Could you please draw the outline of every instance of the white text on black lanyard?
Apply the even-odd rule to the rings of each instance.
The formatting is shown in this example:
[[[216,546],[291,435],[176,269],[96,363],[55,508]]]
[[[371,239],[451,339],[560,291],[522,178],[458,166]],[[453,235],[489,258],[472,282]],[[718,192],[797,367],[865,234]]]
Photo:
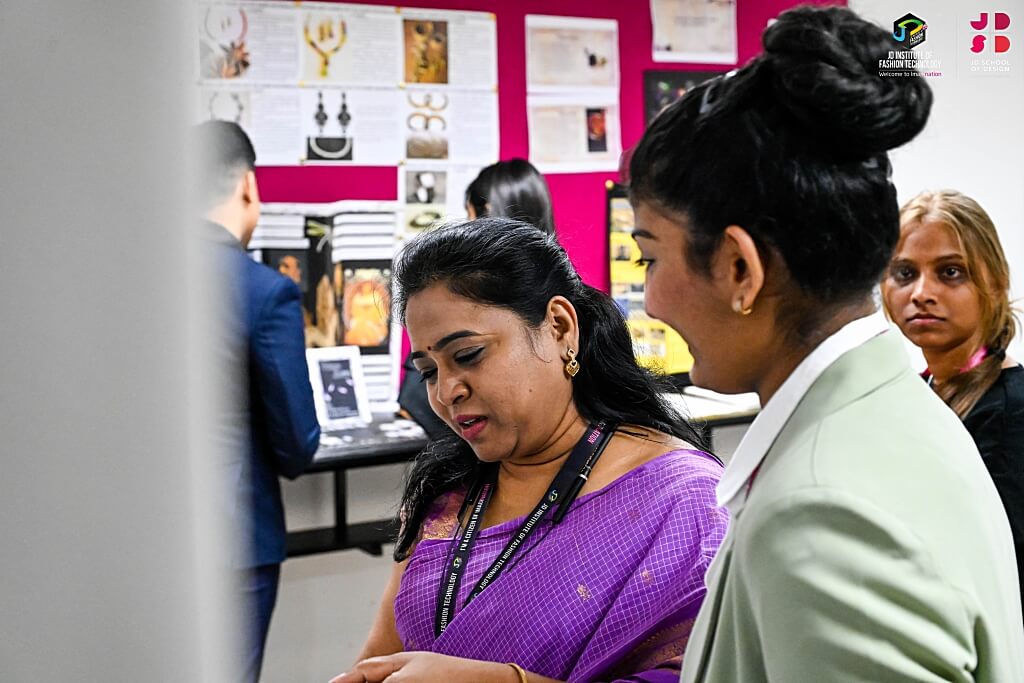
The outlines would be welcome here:
[[[466,600],[466,605],[497,578],[510,560],[552,507],[557,506],[553,520],[555,524],[560,522],[584,485],[592,469],[615,431],[615,426],[602,421],[589,426],[566,460],[544,495],[522,525],[477,584]],[[485,467],[480,480],[470,491],[470,515],[466,524],[460,527],[454,543],[451,559],[442,578],[438,596],[435,624],[435,636],[442,635],[453,615],[453,608],[463,573],[468,563],[473,544],[497,482],[498,464]]]

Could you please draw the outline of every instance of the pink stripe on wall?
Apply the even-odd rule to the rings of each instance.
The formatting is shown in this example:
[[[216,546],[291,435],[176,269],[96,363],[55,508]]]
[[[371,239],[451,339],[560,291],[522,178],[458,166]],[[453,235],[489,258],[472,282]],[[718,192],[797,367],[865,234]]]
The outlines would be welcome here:
[[[730,68],[698,64],[663,64],[651,60],[651,29],[649,5],[645,0],[490,0],[410,0],[403,2],[370,0],[361,4],[486,11],[497,16],[499,86],[500,158],[529,157],[526,115],[525,14],[544,14],[617,19],[619,26],[621,77],[620,103],[623,145],[627,148],[637,143],[644,129],[643,96],[643,71],[648,70],[709,70]],[[553,196],[555,219],[560,239],[586,282],[608,291],[607,242],[605,228],[605,180],[618,180],[618,173],[550,174],[547,179]],[[395,200],[397,193],[397,172],[392,168],[306,166],[302,167],[260,167],[257,172],[262,199],[272,202],[325,202],[343,199]],[[761,51],[760,35],[770,18],[797,4],[846,5],[836,1],[802,3],[791,0],[738,0],[738,39],[739,64],[743,64]]]

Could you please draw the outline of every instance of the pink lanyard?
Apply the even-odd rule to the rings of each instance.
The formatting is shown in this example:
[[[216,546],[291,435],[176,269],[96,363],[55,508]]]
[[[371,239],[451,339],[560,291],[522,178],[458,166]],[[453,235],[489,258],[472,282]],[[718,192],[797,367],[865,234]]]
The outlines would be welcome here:
[[[988,347],[983,345],[970,357],[968,361],[959,371],[959,373],[964,373],[974,369],[978,366],[988,357],[989,353]],[[927,381],[929,386],[932,386],[934,379],[930,370],[926,369],[921,373],[921,377]]]

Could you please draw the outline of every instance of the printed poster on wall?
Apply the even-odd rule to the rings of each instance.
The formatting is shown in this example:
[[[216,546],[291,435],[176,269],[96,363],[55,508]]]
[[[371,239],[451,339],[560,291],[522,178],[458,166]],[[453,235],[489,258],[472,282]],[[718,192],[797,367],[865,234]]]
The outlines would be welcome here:
[[[657,62],[675,62],[725,64],[735,64],[738,58],[737,41],[736,0],[651,0],[651,9],[653,44],[653,60]]]
[[[617,171],[621,150],[621,129],[619,111],[620,67],[618,45],[618,25],[616,20],[534,15],[526,15],[527,86],[527,113],[530,144],[530,161],[543,173],[605,171]]]
[[[497,59],[495,17],[492,13],[415,9],[320,2],[242,2],[202,2],[196,9],[198,35],[195,70],[199,86],[197,109],[200,120],[220,119],[237,122],[252,138],[260,165],[339,164],[394,167],[405,159],[437,159],[458,163],[494,162],[498,155]]]
[[[563,92],[569,89],[600,89],[619,90],[618,24],[615,20],[533,15],[526,15],[527,90],[531,93]]]
[[[607,171],[617,171],[622,151],[618,98],[598,92],[564,95],[530,95],[527,99],[530,146],[530,161],[543,173]]]

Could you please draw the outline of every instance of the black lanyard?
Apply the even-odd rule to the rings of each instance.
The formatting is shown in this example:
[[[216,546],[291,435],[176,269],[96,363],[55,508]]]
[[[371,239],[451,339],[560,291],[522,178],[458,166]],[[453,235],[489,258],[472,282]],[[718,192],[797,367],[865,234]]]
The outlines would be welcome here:
[[[466,600],[466,605],[496,579],[552,507],[556,507],[554,523],[560,522],[584,485],[593,467],[616,429],[603,421],[589,426],[566,460],[546,492],[498,557],[482,577]],[[442,576],[437,602],[435,625],[435,637],[441,636],[452,617],[462,575],[466,567],[485,512],[496,487],[499,464],[487,466],[479,481],[473,487],[467,500],[471,512],[466,524],[460,527],[454,541],[446,571]]]

